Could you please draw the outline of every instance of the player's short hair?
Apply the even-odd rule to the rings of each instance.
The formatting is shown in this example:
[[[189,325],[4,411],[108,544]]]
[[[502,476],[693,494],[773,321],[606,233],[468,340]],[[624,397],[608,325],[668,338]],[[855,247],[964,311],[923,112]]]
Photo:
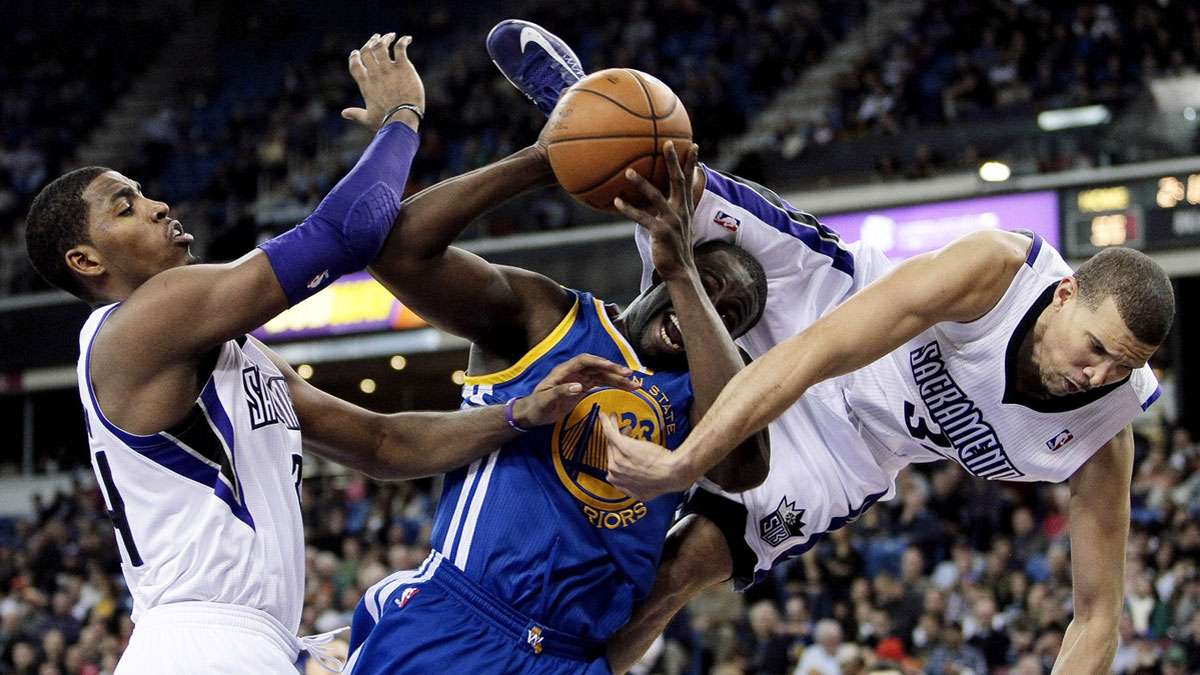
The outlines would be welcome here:
[[[757,312],[747,326],[746,331],[756,326],[765,311],[768,291],[767,276],[761,263],[750,253],[744,249],[734,244],[719,240],[714,240],[699,244],[694,249],[694,254],[699,255],[718,250],[724,250],[732,254],[745,269],[750,273],[755,289],[756,294],[759,299]],[[740,337],[740,334],[732,337]]]
[[[96,177],[109,170],[105,167],[89,166],[74,170],[56,179],[44,187],[33,200],[26,223],[26,239],[27,253],[35,269],[47,282],[85,300],[90,300],[90,295],[78,278],[66,265],[65,253],[76,245],[91,243],[88,227],[88,206],[81,195]]]
[[[1173,323],[1175,304],[1172,286],[1166,272],[1145,254],[1129,248],[1113,247],[1104,249],[1080,266],[1073,274],[1079,286],[1079,296],[1089,308],[1095,309],[1107,298],[1113,298],[1119,314],[1132,334],[1142,343],[1156,346],[1162,344]]]

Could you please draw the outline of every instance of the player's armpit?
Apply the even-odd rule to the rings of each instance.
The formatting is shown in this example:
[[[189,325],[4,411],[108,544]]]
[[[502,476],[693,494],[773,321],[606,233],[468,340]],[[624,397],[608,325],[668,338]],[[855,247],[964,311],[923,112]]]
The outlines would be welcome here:
[[[766,480],[770,467],[770,440],[768,428],[764,428],[739,445],[714,467],[704,475],[726,492],[736,493],[751,489],[760,485]]]
[[[451,244],[472,221],[520,193],[554,181],[546,162],[533,148],[527,148],[496,163],[437,184],[406,199],[389,236],[369,270],[393,294],[431,324],[515,360],[555,326],[570,306],[557,284],[543,275],[493,264]]]

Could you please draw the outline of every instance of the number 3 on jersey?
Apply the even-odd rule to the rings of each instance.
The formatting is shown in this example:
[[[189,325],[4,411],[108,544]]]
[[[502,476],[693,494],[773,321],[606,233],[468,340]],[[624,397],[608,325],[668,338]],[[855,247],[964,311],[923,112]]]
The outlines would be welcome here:
[[[915,404],[905,400],[904,407],[904,417],[907,430],[914,439],[918,441],[928,440],[940,447],[950,449],[952,445],[945,434],[931,430],[926,420],[916,413]]]

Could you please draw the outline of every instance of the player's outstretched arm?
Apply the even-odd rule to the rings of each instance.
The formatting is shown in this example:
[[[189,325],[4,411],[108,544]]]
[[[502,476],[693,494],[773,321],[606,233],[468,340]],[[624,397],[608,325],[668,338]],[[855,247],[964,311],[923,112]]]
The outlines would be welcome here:
[[[1126,427],[1086,462],[1070,479],[1069,526],[1070,533],[1074,616],[1064,636],[1062,645],[1053,669],[1054,674],[1105,674],[1110,672],[1118,644],[1118,625],[1122,610],[1127,538],[1130,524],[1130,489],[1134,451],[1131,427]]]
[[[669,194],[664,196],[653,184],[630,168],[625,177],[641,190],[650,204],[647,209],[636,208],[617,197],[613,204],[620,212],[641,225],[651,236],[653,261],[671,296],[687,352],[694,398],[690,418],[693,426],[707,413],[724,386],[745,366],[730,334],[737,327],[725,325],[707,294],[694,260],[692,225],[694,209],[693,182],[696,175],[698,148],[692,144],[685,166],[681,167],[674,143],[668,140],[663,150],[670,183]],[[710,478],[727,491],[741,491],[760,484],[765,478],[769,467],[769,447],[765,428],[743,440],[706,472]]]
[[[332,190],[307,220],[238,260],[224,265],[193,265],[164,270],[140,285],[107,319],[93,346],[92,374],[102,409],[115,424],[135,433],[153,433],[170,425],[191,403],[197,391],[195,367],[212,348],[261,325],[276,314],[323,288],[340,274],[363,269],[379,250],[399,210],[402,191],[417,144],[414,120],[394,115],[379,131],[354,168]],[[374,37],[350,56],[350,69],[370,109],[384,107],[397,101],[424,101],[420,79],[404,51],[407,39],[398,44],[395,60],[388,55],[388,47],[395,34]]]
[[[801,333],[780,343],[735,376],[720,394],[709,413],[675,452],[606,431],[609,439],[609,482],[629,495],[644,499],[683,488],[713,467],[726,451],[773,421],[815,383],[865,367],[935,324],[944,321],[969,322],[989,312],[1004,294],[1028,252],[1030,239],[1018,234],[990,231],[970,234],[933,253],[912,258],[855,295]]]
[[[509,422],[505,405],[494,405],[447,412],[404,412],[387,415],[366,410],[320,390],[298,376],[287,363],[262,344],[257,343],[272,359],[286,379],[302,430],[305,449],[378,479],[389,480],[411,479],[450,471],[484,456],[521,433]],[[515,424],[525,430],[551,423],[571,411],[593,386],[634,390],[630,369],[594,355],[584,354],[556,366],[536,387],[533,394],[517,399],[510,410]]]
[[[407,199],[384,246],[369,271],[398,298],[431,324],[478,344],[493,353],[514,361],[553,329],[571,305],[569,299],[556,282],[542,275],[511,267],[493,265],[482,258],[450,245],[472,221],[521,193],[555,181],[543,153],[532,146],[492,164],[436,184]]]

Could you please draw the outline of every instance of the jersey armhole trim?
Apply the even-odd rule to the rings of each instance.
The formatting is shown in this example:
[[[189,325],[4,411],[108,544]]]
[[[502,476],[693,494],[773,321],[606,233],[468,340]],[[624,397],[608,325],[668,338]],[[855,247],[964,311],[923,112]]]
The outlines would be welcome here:
[[[1141,404],[1142,411],[1146,411],[1161,395],[1162,391],[1161,385],[1157,385],[1152,393]]]
[[[577,293],[574,303],[568,312],[550,334],[544,338],[513,365],[499,372],[474,376],[468,376],[464,378],[464,385],[472,385],[499,384],[516,378],[535,362],[547,353],[567,334],[574,323],[578,315],[580,303]]]
[[[616,328],[608,317],[603,304],[600,300],[593,298],[594,308],[602,325],[616,345],[629,368],[652,375],[654,373],[642,365],[632,347],[625,338]]]
[[[1025,264],[1032,268],[1040,252],[1044,240],[1041,236],[1035,233],[1031,233],[1033,240],[1028,254],[1025,261]]]
[[[84,382],[91,405],[96,417],[107,430],[131,448],[138,450],[150,450],[172,445],[171,441],[158,432],[151,434],[137,434],[126,431],[109,420],[103,412],[95,394],[90,371],[92,350],[94,342],[106,320],[122,303],[116,303],[102,315],[88,343],[84,358]],[[206,381],[206,388],[210,385],[222,346],[218,346],[215,351],[216,359],[206,355],[204,365],[211,364]],[[188,415],[163,431],[168,431],[187,421]]]

